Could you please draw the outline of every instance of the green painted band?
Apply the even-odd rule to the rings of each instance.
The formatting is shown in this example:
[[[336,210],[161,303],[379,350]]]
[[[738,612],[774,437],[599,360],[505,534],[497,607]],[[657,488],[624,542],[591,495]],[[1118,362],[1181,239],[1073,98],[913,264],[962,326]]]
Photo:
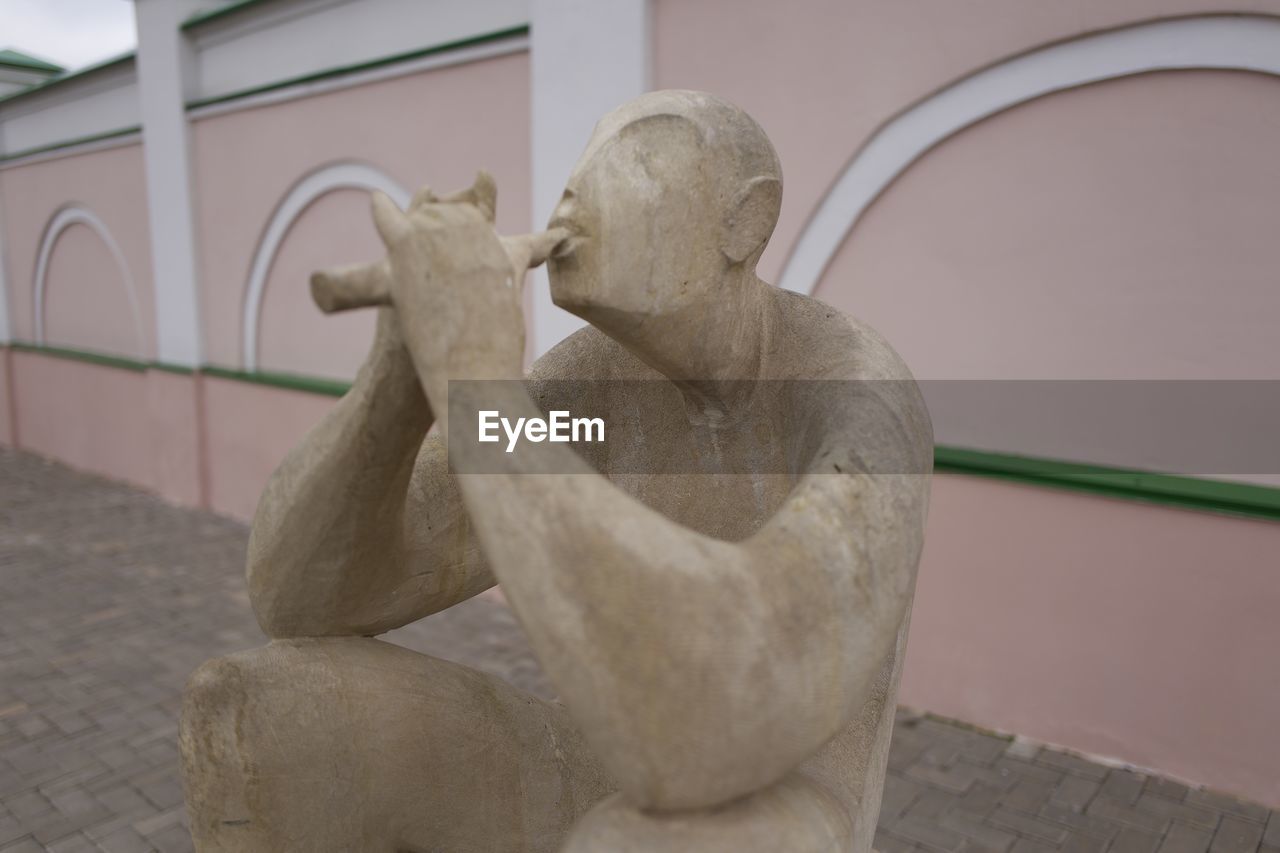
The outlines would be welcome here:
[[[347,75],[483,44],[529,34],[529,26],[523,25],[409,52],[389,56],[361,63],[335,67],[226,94],[189,102],[185,105],[188,110],[237,100],[289,87]],[[251,4],[260,0],[250,0]]]
[[[260,4],[265,0],[238,0],[227,5],[193,15],[182,23],[180,29],[184,31],[188,31],[199,27],[200,25],[238,13],[248,7]]]
[[[17,351],[35,353],[63,359],[138,372],[155,370],[182,375],[191,375],[196,371],[192,368],[160,361],[148,361],[110,354],[73,348],[36,344],[28,342],[15,341],[7,345]]]
[[[1085,492],[1110,497],[1234,515],[1280,520],[1280,488],[1187,476],[1183,476],[945,446],[935,447],[935,470],[999,479],[1039,486]]]
[[[149,365],[143,361],[126,357],[112,355],[70,348],[35,344],[15,341],[8,345],[15,351],[36,353],[41,355],[137,372],[145,372]]]
[[[39,147],[18,151],[0,156],[0,164],[17,159],[58,150],[112,139],[141,133],[141,126],[134,126],[62,141]]]
[[[192,375],[196,372],[194,368],[185,366],[158,361],[152,361],[147,364],[148,369],[180,375]]]
[[[303,375],[257,371],[250,372],[207,365],[200,369],[203,374],[212,377],[335,397],[341,397],[350,389],[351,383],[343,381]]]
[[[935,449],[934,467],[936,471],[1003,480],[1046,488],[1070,490],[1108,497],[1244,517],[1280,520],[1280,488],[1025,456],[939,445]],[[351,382],[286,373],[250,372],[208,365],[198,371],[211,377],[340,398],[351,388]],[[73,349],[12,342],[11,349],[135,371],[158,370],[188,375],[194,371],[182,366],[143,361]]]
[[[131,51],[121,55],[110,58],[70,73],[62,74],[20,90],[11,93],[0,98],[0,103],[6,103],[22,99],[47,90],[54,87],[59,87],[69,82],[79,80],[88,75],[135,61],[135,53]]]

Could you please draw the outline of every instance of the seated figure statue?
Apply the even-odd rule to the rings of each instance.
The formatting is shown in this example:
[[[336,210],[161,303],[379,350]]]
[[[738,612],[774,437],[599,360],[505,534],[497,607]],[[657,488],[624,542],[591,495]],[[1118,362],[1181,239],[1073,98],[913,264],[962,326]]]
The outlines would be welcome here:
[[[352,388],[285,459],[266,487],[253,524],[247,571],[251,602],[270,644],[203,664],[189,680],[180,735],[192,834],[199,851],[575,851],[869,851],[878,813],[896,690],[928,501],[933,435],[922,399],[904,364],[877,332],[816,300],[767,285],[754,271],[780,213],[781,173],[776,153],[760,127],[740,109],[702,92],[665,91],[637,97],[599,122],[545,234],[505,241],[493,232],[494,187],[483,175],[471,189],[444,199],[420,190],[407,211],[375,194],[374,219],[388,257],[325,278],[382,300],[374,344]],[[560,699],[544,702],[493,677],[373,638],[479,594],[498,581]],[[564,444],[539,443],[535,454],[493,454],[505,470],[471,473],[448,440],[451,379],[470,405],[516,419],[568,408],[561,379],[591,381],[609,418],[609,453],[593,458]],[[519,283],[526,268],[547,256],[554,301],[590,323],[535,362],[525,383],[455,381],[521,378],[525,343]],[[627,389],[640,381],[668,384],[671,404],[634,419]]]

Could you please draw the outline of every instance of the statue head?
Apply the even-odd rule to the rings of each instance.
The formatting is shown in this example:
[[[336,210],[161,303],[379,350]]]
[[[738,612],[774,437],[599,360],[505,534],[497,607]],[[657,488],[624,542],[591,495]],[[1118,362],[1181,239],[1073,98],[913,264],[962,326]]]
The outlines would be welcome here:
[[[781,198],[781,171],[777,154],[761,127],[740,108],[706,93],[674,90],[649,93],[628,102],[606,115],[597,125],[571,176],[550,224],[567,228],[574,234],[549,261],[552,295],[556,304],[611,332],[656,316],[669,316],[721,301],[723,290],[746,276],[754,280],[754,268],[776,224]]]

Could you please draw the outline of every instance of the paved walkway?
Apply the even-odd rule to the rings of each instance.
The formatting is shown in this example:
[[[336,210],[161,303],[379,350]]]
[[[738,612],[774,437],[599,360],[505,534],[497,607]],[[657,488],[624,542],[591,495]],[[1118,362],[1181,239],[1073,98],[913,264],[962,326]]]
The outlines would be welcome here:
[[[0,851],[190,851],[177,770],[177,716],[184,677],[203,659],[263,643],[242,586],[245,526],[210,515],[171,507],[145,494],[18,453],[0,449]],[[899,714],[876,847],[885,853],[915,850],[1094,853],[1280,853],[1280,815],[1233,799],[992,736],[939,720]],[[489,599],[477,599],[387,636],[395,642],[485,669],[544,696],[549,690],[507,610]]]

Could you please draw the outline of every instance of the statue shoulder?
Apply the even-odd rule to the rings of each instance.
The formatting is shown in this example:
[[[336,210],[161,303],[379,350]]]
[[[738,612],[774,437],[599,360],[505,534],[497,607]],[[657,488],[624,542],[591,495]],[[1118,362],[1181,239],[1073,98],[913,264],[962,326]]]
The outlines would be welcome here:
[[[869,324],[813,297],[779,289],[776,293],[778,328],[775,339],[779,342],[784,370],[796,379],[913,380],[912,374],[904,361],[885,338]]]

